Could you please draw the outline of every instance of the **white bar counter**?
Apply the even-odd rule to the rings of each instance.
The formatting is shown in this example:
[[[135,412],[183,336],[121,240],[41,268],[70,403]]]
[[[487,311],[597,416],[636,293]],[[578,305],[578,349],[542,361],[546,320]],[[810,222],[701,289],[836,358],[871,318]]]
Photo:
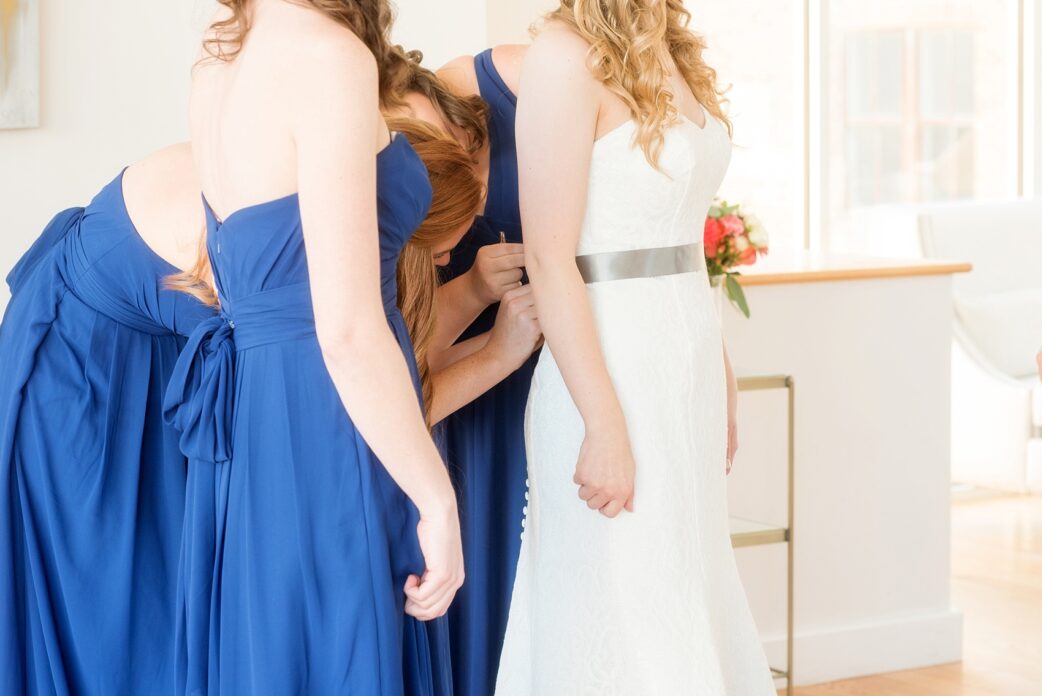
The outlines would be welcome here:
[[[951,275],[971,270],[968,264],[798,253],[768,257],[741,278],[753,314],[750,320],[725,304],[723,322],[729,351],[739,374],[790,374],[796,383],[795,684],[808,684],[950,662],[961,658],[962,616],[950,603],[950,376],[952,317]],[[785,520],[785,392],[754,392],[740,396],[740,450],[730,482],[731,516],[777,523]],[[785,596],[785,549],[781,546],[737,550],[742,577],[773,665],[784,664]]]

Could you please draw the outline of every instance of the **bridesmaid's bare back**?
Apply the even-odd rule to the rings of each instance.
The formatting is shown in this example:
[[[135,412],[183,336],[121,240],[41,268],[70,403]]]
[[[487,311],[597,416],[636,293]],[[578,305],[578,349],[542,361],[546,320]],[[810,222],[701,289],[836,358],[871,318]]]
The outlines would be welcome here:
[[[129,167],[124,173],[122,182],[124,199],[128,213],[139,235],[152,251],[172,265],[180,269],[191,268],[197,261],[202,233],[205,228],[205,220],[200,200],[200,190],[192,161],[191,146],[187,143],[180,143],[156,152]]]
[[[231,61],[220,61],[204,51],[195,69],[191,94],[190,115],[194,159],[204,194],[221,220],[238,210],[295,193],[298,187],[298,153],[294,136],[296,108],[301,94],[338,89],[340,71],[346,63],[373,70],[374,57],[353,32],[309,6],[278,0],[254,0],[249,35],[237,56]],[[373,135],[375,148],[381,147],[390,137],[382,125]],[[215,20],[227,19],[229,13],[222,8]],[[310,108],[321,108],[321,104],[306,104]]]

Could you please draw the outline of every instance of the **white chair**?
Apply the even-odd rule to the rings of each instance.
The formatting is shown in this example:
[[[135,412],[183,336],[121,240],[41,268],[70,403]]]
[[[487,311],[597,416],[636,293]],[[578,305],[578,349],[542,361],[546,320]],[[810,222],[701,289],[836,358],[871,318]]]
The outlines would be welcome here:
[[[955,481],[1006,491],[1042,493],[1042,392],[1034,357],[1042,345],[1042,201],[1014,201],[1003,203],[962,203],[928,208],[919,213],[919,234],[924,256],[971,262],[974,271],[954,278],[955,337],[952,364],[952,474]]]

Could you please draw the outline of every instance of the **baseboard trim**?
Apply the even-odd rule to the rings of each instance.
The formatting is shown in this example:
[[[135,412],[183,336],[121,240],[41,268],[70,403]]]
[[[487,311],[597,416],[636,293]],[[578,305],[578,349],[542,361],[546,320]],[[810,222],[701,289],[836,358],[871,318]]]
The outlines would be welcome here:
[[[794,669],[796,686],[802,686],[957,662],[962,658],[962,635],[963,617],[961,611],[953,609],[945,612],[897,617],[869,624],[797,631],[795,642]],[[771,666],[785,668],[785,638],[765,640],[765,647]]]

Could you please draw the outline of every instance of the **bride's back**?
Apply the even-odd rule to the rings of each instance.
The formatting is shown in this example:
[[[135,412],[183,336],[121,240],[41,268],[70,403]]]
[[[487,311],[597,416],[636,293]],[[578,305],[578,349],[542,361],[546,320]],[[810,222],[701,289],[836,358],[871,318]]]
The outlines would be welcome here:
[[[237,25],[207,33],[208,45],[195,69],[191,93],[190,118],[194,160],[206,198],[221,219],[247,206],[295,193],[298,186],[297,149],[293,135],[296,104],[302,95],[338,89],[337,70],[328,69],[331,62],[342,66],[344,58],[362,67],[375,61],[370,51],[351,30],[310,6],[278,0],[254,0],[249,5],[249,32],[240,42],[235,39],[242,30]],[[231,11],[223,7],[214,22],[232,19]],[[321,108],[322,104],[309,104],[312,109]],[[223,60],[212,54],[230,56]]]

